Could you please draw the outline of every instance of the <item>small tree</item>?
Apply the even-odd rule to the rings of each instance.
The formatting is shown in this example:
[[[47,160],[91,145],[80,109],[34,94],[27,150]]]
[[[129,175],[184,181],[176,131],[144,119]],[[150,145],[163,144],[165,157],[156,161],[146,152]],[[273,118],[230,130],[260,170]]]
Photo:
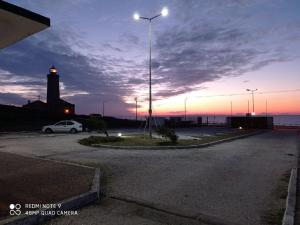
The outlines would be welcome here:
[[[107,126],[105,121],[99,118],[91,117],[86,121],[86,125],[88,129],[93,131],[94,130],[99,132],[99,131],[103,132],[108,138],[109,135],[107,131]]]
[[[161,127],[160,127],[155,131],[163,137],[170,140],[173,144],[176,144],[178,140],[178,136],[176,135],[175,130],[167,128],[168,127],[163,126]]]

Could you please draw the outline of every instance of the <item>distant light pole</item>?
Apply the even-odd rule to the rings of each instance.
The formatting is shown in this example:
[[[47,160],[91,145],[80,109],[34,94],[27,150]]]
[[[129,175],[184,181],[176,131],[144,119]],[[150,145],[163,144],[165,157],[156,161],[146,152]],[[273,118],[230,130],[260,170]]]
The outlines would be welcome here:
[[[232,118],[233,110],[232,101],[230,102],[231,108],[231,116]]]
[[[137,108],[137,104],[138,98],[136,97],[134,98],[135,102],[136,114],[136,122],[137,120],[137,115],[138,117]]]
[[[266,113],[266,118],[268,115],[268,102],[267,98],[265,103]]]
[[[149,23],[149,112],[148,110],[149,114],[149,137],[152,138],[152,88],[152,80],[151,69],[152,71],[151,65],[152,41],[152,20],[161,16],[165,17],[166,16],[168,15],[168,10],[167,8],[163,8],[160,14],[157,15],[149,18],[140,16],[138,13],[134,13],[133,17],[135,20],[144,19],[142,20],[147,20]]]
[[[249,99],[248,102],[248,116],[250,112],[249,107]]]
[[[252,115],[255,115],[254,101],[254,92],[258,90],[259,89],[247,89],[245,90],[251,92],[252,96],[252,104],[253,108],[252,111]]]
[[[188,97],[187,96],[184,100],[184,104],[185,114],[185,122],[187,119],[186,120],[187,113],[187,101]]]
[[[105,107],[105,101],[103,101],[102,104],[102,116],[104,119]]]

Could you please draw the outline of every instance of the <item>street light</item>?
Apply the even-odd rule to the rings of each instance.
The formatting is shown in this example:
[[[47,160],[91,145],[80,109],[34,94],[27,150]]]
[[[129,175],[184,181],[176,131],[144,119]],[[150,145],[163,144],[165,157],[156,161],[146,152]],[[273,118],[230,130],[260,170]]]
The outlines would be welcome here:
[[[104,119],[105,106],[105,101],[103,101],[102,104],[102,116]]]
[[[186,122],[187,108],[187,101],[188,97],[187,96],[184,100],[184,104],[185,114],[185,120]]]
[[[136,97],[133,99],[135,100],[135,104],[136,112],[135,111],[136,115],[134,116],[136,116],[136,120],[137,122],[137,117],[138,113],[137,112],[137,106],[138,98]]]
[[[258,90],[259,89],[247,89],[245,90],[251,92],[252,96],[252,103],[253,109],[251,114],[254,115],[255,115],[254,101],[254,92]]]
[[[152,71],[151,65],[152,41],[152,20],[153,20],[161,16],[165,17],[166,16],[169,14],[168,10],[165,6],[161,11],[162,12],[152,17],[144,17],[140,16],[136,11],[133,16],[134,20],[138,20],[142,19],[148,21],[149,23],[149,109],[148,114],[149,112],[149,137],[152,138],[152,86],[152,77],[151,73]]]

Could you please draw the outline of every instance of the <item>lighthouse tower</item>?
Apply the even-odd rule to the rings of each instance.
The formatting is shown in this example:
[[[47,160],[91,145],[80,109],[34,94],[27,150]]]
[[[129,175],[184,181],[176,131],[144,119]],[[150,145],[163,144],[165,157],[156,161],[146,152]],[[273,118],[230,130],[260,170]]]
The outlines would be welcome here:
[[[47,104],[50,106],[54,106],[58,104],[60,99],[59,80],[59,76],[57,72],[57,69],[53,66],[49,69],[49,73],[47,76]]]
[[[37,110],[43,112],[47,112],[51,114],[49,115],[74,115],[75,113],[75,105],[66,101],[62,99],[60,99],[59,76],[57,70],[53,65],[49,70],[49,74],[47,76],[47,103],[42,102],[40,99],[32,102],[30,101],[27,102],[29,103],[22,106],[29,109]]]

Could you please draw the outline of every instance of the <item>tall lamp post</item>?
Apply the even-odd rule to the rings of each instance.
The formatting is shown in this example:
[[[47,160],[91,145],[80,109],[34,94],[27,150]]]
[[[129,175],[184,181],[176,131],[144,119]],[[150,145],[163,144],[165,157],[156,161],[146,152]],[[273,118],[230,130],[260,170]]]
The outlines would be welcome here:
[[[184,104],[185,114],[185,122],[187,120],[186,116],[187,118],[187,101],[188,97],[187,96],[184,100]]]
[[[251,92],[252,96],[252,115],[255,115],[254,100],[254,92],[258,90],[259,89],[247,89],[245,90]]]
[[[168,10],[167,8],[163,8],[160,14],[156,15],[152,17],[143,17],[136,13],[132,17],[136,20],[142,19],[148,21],[149,23],[149,112],[148,110],[149,114],[149,137],[152,138],[152,86],[151,88],[152,84],[151,65],[152,41],[152,20],[153,20],[161,16],[165,17],[166,16],[168,15]]]
[[[136,112],[135,111],[136,115],[134,116],[136,116],[135,120],[136,119],[137,122],[137,105],[138,98],[136,97],[133,99],[135,100],[135,104]]]
[[[105,105],[106,101],[103,101],[102,104],[102,116],[104,119],[105,113]]]

